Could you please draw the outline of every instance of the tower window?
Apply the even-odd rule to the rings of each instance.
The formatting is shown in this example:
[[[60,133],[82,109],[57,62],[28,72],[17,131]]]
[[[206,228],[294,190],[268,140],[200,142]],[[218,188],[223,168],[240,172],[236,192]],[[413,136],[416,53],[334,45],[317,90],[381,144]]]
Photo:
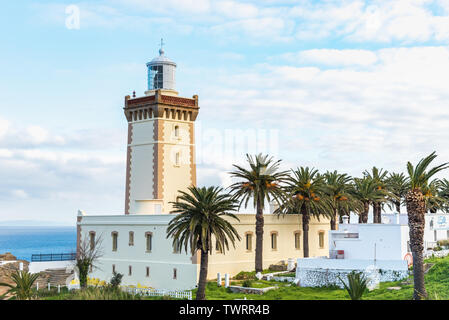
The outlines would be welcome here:
[[[175,158],[175,165],[178,166],[179,166],[180,160],[180,154],[181,153],[177,152]]]
[[[149,90],[163,89],[163,66],[151,66],[149,69],[149,76],[148,78],[149,82],[148,84]]]
[[[174,133],[176,138],[177,137],[178,139],[179,135],[179,126],[175,126]]]

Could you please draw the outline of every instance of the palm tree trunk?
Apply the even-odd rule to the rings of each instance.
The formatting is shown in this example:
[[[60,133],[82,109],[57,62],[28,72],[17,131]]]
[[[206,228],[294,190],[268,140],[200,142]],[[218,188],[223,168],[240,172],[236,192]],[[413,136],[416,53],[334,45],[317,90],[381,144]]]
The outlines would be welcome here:
[[[208,252],[206,251],[201,250],[201,254],[200,269],[199,279],[198,288],[196,296],[196,300],[205,300],[205,291],[207,282],[208,262]]]
[[[258,198],[256,205],[257,206],[256,211],[257,211],[256,216],[256,238],[255,261],[255,267],[256,273],[258,272],[262,272],[263,270],[263,233],[264,223],[263,210],[262,205],[259,199]]]
[[[427,293],[425,289],[423,262],[423,251],[424,249],[423,240],[425,221],[425,210],[426,212],[425,201],[422,193],[419,189],[409,190],[406,196],[406,203],[408,218],[410,242],[410,247],[412,252],[413,262],[414,286],[413,300],[419,300],[427,298]]]
[[[368,221],[369,203],[368,201],[367,201],[365,202],[364,203],[364,211],[362,215],[362,223],[365,223],[365,225]]]
[[[375,202],[372,203],[373,213],[373,223],[378,223],[377,208],[377,203]]]
[[[395,202],[396,210],[399,214],[401,213],[400,210],[401,212],[400,206],[400,202]]]
[[[307,209],[303,206],[301,210],[302,214],[302,219],[303,239],[303,256],[304,258],[309,257],[309,244],[308,237],[309,225],[310,217]]]
[[[333,216],[331,218],[330,222],[330,226],[331,230],[336,230],[337,213],[337,209],[335,207],[333,210]]]

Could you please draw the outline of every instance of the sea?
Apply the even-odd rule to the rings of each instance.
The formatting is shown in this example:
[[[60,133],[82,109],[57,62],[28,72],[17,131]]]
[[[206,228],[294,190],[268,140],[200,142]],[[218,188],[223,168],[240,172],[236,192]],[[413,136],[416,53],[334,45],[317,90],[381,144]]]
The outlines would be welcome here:
[[[19,259],[24,260],[31,261],[31,254],[66,253],[76,252],[76,227],[63,227],[58,226],[44,227],[46,226],[26,227],[0,226],[0,255],[6,252],[10,252]]]

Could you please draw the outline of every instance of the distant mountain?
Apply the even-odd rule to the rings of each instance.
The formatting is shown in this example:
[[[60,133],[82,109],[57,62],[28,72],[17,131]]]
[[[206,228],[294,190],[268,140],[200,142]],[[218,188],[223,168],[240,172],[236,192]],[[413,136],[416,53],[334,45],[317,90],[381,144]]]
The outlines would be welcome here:
[[[28,227],[29,226],[68,226],[73,227],[76,225],[73,223],[68,223],[51,221],[33,220],[3,220],[5,221],[0,221],[0,226]]]

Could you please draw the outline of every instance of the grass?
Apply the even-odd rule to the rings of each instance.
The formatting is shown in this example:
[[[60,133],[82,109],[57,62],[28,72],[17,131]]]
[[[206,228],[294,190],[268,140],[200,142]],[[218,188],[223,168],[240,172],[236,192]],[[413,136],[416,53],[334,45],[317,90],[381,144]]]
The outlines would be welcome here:
[[[278,286],[278,289],[269,291],[261,295],[253,294],[233,293],[227,288],[217,286],[216,281],[207,282],[206,293],[207,300],[231,300],[238,299],[267,300],[348,300],[349,296],[346,291],[337,287],[303,288],[283,282],[260,280],[254,280],[254,274],[249,273],[245,273],[244,278],[250,278],[251,282],[251,287],[261,288],[273,286]],[[434,258],[426,259],[425,262],[435,264],[425,276],[426,289],[430,299],[436,299],[449,300],[449,256],[442,258]],[[393,282],[381,282],[379,288],[368,292],[363,297],[364,300],[408,300],[412,299],[413,293],[413,279],[411,275],[408,282],[411,284],[402,284],[404,280]],[[61,288],[61,293],[57,294],[54,290],[46,293],[42,289],[42,294],[38,295],[40,299],[51,300],[97,299],[105,298],[114,299],[132,299],[155,300],[161,300],[174,299],[167,297],[131,297],[126,295],[113,295],[107,296],[104,292],[94,291],[100,289],[94,287],[90,293],[82,293],[78,291],[70,292]],[[230,285],[241,285],[243,280],[232,280]],[[387,287],[401,287],[401,290],[388,290]],[[192,293],[193,298],[195,298],[196,292],[196,288]]]

